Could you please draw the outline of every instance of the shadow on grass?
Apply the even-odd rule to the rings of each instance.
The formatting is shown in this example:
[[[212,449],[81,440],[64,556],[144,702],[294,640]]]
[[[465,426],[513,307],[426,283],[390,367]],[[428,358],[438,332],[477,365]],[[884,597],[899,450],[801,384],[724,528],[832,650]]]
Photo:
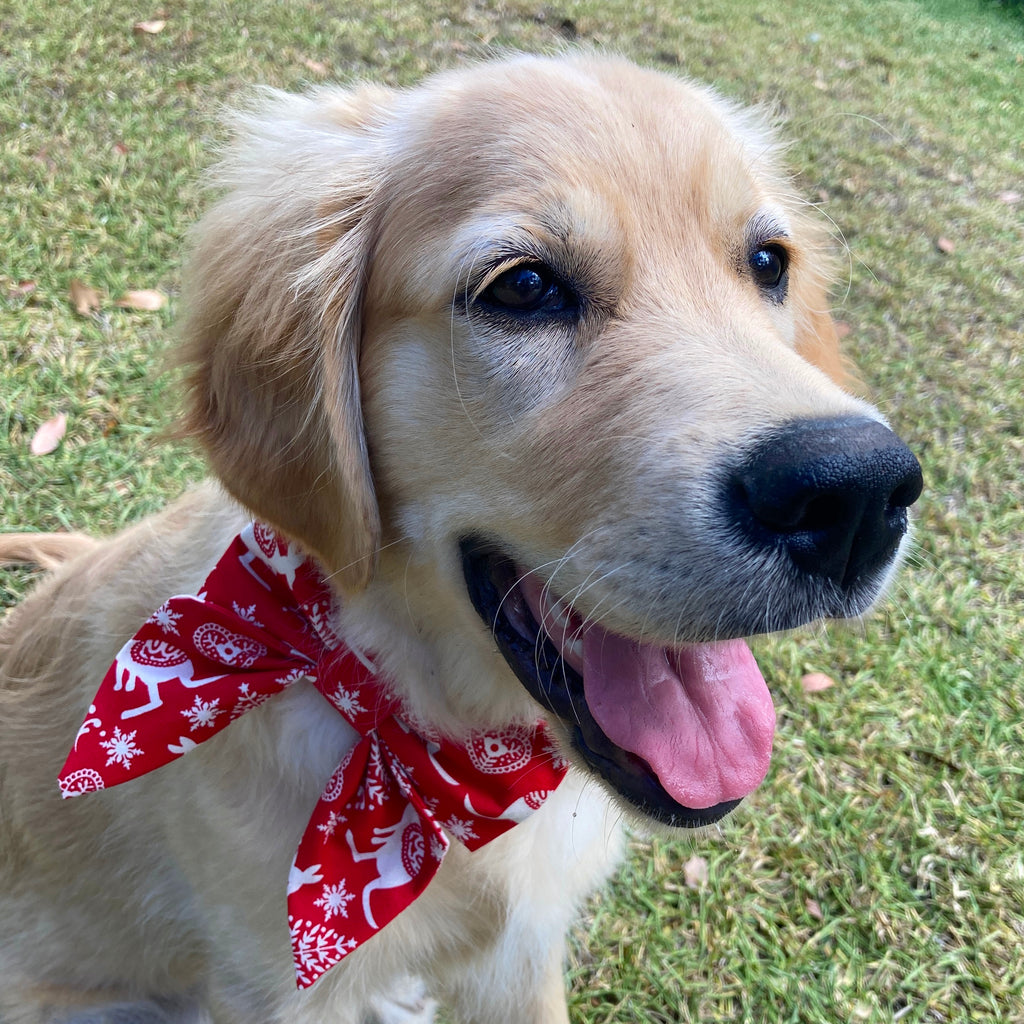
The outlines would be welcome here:
[[[916,0],[921,9],[931,16],[951,21],[970,23],[978,18],[1001,17],[1008,24],[1024,32],[1024,0]]]

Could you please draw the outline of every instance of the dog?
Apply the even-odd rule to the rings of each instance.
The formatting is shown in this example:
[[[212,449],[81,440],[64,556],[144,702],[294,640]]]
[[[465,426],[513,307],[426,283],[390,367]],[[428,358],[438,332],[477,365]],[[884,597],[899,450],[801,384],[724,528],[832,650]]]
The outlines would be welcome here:
[[[566,932],[581,902],[606,879],[622,855],[622,822],[679,833],[720,820],[765,778],[775,725],[771,699],[743,637],[863,614],[882,594],[900,560],[922,478],[917,460],[853,386],[827,307],[827,237],[780,167],[778,143],[762,118],[691,82],[596,53],[514,57],[440,73],[408,91],[368,85],[264,96],[241,114],[215,182],[221,191],[194,233],[179,354],[186,371],[187,430],[205,448],[214,477],[156,516],[108,539],[8,536],[0,555],[61,563],[3,623],[0,639],[0,1021],[18,1024],[430,1021],[437,1001],[460,1022],[557,1024],[568,1020],[562,976]],[[295,988],[285,890],[316,892],[321,865],[297,860],[296,845],[356,741],[353,728],[300,666],[292,684],[197,749],[187,731],[171,752],[188,756],[116,787],[63,802],[55,780],[65,757],[101,715],[90,702],[113,661],[118,695],[147,711],[169,698],[167,676],[137,687],[124,662],[137,629],[178,621],[155,613],[174,594],[205,600],[204,580],[239,535],[246,539],[231,571],[255,573],[258,593],[314,566],[334,603],[313,624],[384,682],[378,698],[423,733],[424,766],[445,776],[437,752],[448,739],[511,770],[523,730],[546,730],[539,762],[565,776],[539,799],[525,793],[494,815],[503,832],[473,851],[454,841],[429,884],[403,910],[306,988]],[[400,848],[404,817],[340,844],[367,870],[387,846],[409,872],[373,883],[398,889],[434,847]],[[337,886],[321,899],[335,924],[361,902]],[[249,640],[226,627],[210,641],[226,666]],[[186,707],[180,731],[218,713],[213,699]],[[189,701],[214,680],[190,662]],[[127,716],[112,767],[133,757]],[[379,891],[364,891],[367,916],[379,913]]]

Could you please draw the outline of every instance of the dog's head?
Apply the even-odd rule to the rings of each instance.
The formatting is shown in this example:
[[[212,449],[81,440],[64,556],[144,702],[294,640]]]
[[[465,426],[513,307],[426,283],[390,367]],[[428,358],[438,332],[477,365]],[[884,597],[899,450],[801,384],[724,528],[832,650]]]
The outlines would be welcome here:
[[[224,171],[227,193],[201,224],[192,265],[186,357],[191,366],[192,422],[223,482],[244,504],[314,552],[348,599],[350,620],[378,648],[396,647],[390,664],[412,712],[452,729],[527,718],[543,707],[581,760],[635,807],[670,825],[715,821],[763,779],[770,754],[775,712],[743,636],[863,612],[881,592],[897,560],[920,483],[918,463],[871,407],[851,395],[826,306],[824,240],[776,163],[776,145],[760,121],[700,87],[611,58],[516,58],[437,76],[415,91],[323,90],[302,98],[273,96],[245,124]]]

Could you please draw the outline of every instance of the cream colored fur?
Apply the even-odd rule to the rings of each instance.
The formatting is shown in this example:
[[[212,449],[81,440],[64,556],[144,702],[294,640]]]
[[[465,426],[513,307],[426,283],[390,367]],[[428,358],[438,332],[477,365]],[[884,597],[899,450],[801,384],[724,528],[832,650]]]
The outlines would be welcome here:
[[[195,233],[183,337],[190,397],[189,428],[207,449],[218,484],[205,484],[163,513],[91,548],[59,570],[3,622],[0,647],[0,1023],[159,1021],[228,1024],[356,1024],[429,1015],[387,1000],[419,985],[470,1024],[557,1024],[568,1021],[561,979],[565,933],[582,899],[611,872],[621,853],[620,812],[597,782],[579,770],[535,816],[472,856],[456,844],[423,898],[304,994],[294,991],[283,898],[296,843],[344,741],[337,715],[301,684],[247,716],[187,758],[121,788],[62,803],[54,779],[97,685],[119,647],[169,595],[194,591],[247,517],[257,514],[298,540],[328,568],[344,599],[341,629],[350,644],[375,653],[413,715],[453,734],[538,714],[465,597],[455,540],[468,530],[502,537],[582,612],[623,633],[670,642],[683,638],[694,610],[727,599],[736,581],[715,579],[719,543],[705,512],[715,461],[769,425],[805,416],[877,415],[850,394],[825,304],[822,238],[778,166],[771,136],[758,119],[694,85],[610,58],[580,55],[552,59],[523,57],[440,75],[411,91],[322,89],[303,97],[270,94],[239,120],[238,139],[220,171],[224,192]],[[591,302],[578,332],[505,330],[468,312],[497,251],[555,251],[587,278]],[[741,272],[744,239],[758,217],[786,232],[792,257],[789,300],[771,305]],[[668,589],[652,567],[651,552],[690,581]]]

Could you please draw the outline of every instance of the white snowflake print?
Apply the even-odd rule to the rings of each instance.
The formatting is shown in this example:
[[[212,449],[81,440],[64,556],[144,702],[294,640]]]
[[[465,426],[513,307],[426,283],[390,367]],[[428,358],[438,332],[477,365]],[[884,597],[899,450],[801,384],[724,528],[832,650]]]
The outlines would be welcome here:
[[[151,621],[160,627],[165,634],[170,633],[178,636],[177,622],[182,618],[182,613],[173,611],[169,606],[169,602],[165,602],[151,617]]]
[[[344,880],[333,886],[324,885],[322,896],[315,900],[314,904],[324,911],[325,920],[330,920],[333,915],[337,914],[341,917],[347,917],[347,906],[354,898],[354,894],[348,892]]]
[[[383,805],[391,787],[385,772],[379,744],[375,743],[371,748],[367,763],[364,780],[358,788],[353,803],[355,809],[362,810]]]
[[[100,741],[100,746],[104,748],[108,755],[106,763],[107,767],[116,762],[126,769],[130,768],[132,759],[144,752],[135,744],[136,730],[126,734],[121,732],[120,727],[114,727],[112,738]]]
[[[333,835],[338,825],[346,822],[347,818],[332,811],[329,814],[327,822],[322,824],[317,825],[317,829],[324,834],[325,839]]]
[[[214,699],[210,701],[204,701],[197,696],[192,707],[181,712],[183,716],[187,718],[190,724],[190,732],[200,728],[213,726],[216,717],[224,712],[219,706],[219,699]]]
[[[274,681],[279,685],[286,687],[294,683],[299,680],[310,676],[310,672],[302,668],[297,667],[290,670],[284,675]]]
[[[359,694],[357,690],[349,690],[340,685],[330,697],[331,702],[346,716],[356,715],[367,711],[359,699]]]
[[[343,937],[332,929],[320,924],[289,917],[293,953],[298,982],[302,986],[309,986],[357,946],[356,940]]]
[[[411,768],[407,764],[400,760],[392,753],[390,760],[392,771],[404,794],[407,787],[415,788],[415,774]]]
[[[333,601],[329,599],[325,601],[312,601],[301,605],[302,610],[306,616],[309,625],[329,650],[335,650],[341,645],[341,639],[335,627],[338,617],[338,610]]]
[[[429,846],[431,859],[439,863],[443,858],[447,852],[448,848],[446,837],[439,837],[435,835],[431,837]]]
[[[258,707],[268,699],[270,695],[251,691],[249,683],[241,683],[239,691],[239,695],[231,713],[231,720],[233,721],[243,714]]]
[[[232,602],[232,606],[235,613],[243,620],[260,628],[265,628],[264,624],[257,620],[255,613],[257,605],[253,604],[244,608],[240,606],[237,602]]]
[[[453,836],[461,842],[479,838],[474,830],[470,821],[461,819],[456,816],[452,816],[448,821],[444,822],[442,827]]]

